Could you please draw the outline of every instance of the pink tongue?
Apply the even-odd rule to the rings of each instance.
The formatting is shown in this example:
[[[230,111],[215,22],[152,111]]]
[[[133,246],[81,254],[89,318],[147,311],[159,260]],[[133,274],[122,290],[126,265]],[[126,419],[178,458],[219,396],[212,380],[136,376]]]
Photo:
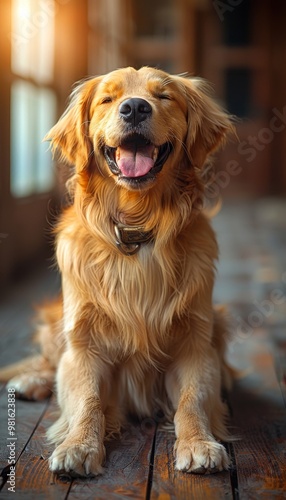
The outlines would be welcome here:
[[[131,147],[123,146],[117,148],[117,164],[122,173],[126,177],[137,177],[146,175],[151,169],[154,165],[154,160],[152,159],[152,155],[154,151],[154,145],[149,145],[147,146],[139,146],[135,149]]]

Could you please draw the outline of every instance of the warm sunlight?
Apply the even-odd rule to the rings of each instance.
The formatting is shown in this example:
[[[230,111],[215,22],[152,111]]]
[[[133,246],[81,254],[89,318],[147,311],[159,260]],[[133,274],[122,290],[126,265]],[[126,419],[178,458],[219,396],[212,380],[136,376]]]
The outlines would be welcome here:
[[[28,1],[30,0],[14,0],[14,10],[15,16],[23,20],[24,19],[29,19],[29,18],[31,15],[31,2]]]
[[[39,0],[13,0],[12,7],[12,32],[11,36],[12,42],[12,69],[15,74],[33,78],[43,81],[50,81],[53,73],[54,55],[54,27],[55,5],[54,0],[50,0],[46,2]]]
[[[50,154],[46,152],[47,147],[42,142],[42,138],[54,122],[56,113],[56,98],[54,92],[49,86],[54,76],[54,0],[12,0],[12,28],[11,67],[14,78],[11,90],[11,168],[10,185],[13,196],[22,197],[51,189],[54,181]]]

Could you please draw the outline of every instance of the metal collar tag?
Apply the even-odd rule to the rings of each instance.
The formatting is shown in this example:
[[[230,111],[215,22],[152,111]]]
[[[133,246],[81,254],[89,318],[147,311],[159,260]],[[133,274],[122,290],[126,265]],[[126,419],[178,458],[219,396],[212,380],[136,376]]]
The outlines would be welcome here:
[[[139,251],[140,247],[142,243],[146,243],[151,240],[153,236],[152,231],[145,232],[144,226],[127,226],[121,223],[114,222],[114,227],[116,238],[116,244],[119,249],[126,255],[132,255]]]

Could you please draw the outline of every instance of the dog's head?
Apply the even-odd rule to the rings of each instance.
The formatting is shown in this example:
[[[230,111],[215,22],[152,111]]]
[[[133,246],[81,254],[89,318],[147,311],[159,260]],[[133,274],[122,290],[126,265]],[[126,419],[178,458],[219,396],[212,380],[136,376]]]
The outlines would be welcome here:
[[[101,175],[112,178],[121,186],[130,190],[149,189],[156,184],[158,179],[165,179],[165,186],[177,174],[175,169],[182,168],[201,167],[209,154],[218,148],[233,128],[229,117],[210,97],[205,83],[201,79],[172,76],[162,71],[151,68],[144,67],[137,71],[132,68],[119,69],[106,75],[88,80],[80,84],[73,92],[70,104],[66,112],[45,138],[51,140],[53,149],[60,150],[63,159],[76,166],[77,174],[86,171],[92,164]]]

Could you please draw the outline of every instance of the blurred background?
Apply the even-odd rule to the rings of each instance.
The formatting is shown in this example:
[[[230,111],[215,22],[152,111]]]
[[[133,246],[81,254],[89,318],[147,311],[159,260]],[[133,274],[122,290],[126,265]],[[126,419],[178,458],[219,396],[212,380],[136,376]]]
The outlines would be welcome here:
[[[6,287],[28,264],[42,261],[52,253],[50,226],[62,202],[62,192],[59,188],[60,169],[52,162],[47,143],[42,143],[42,138],[64,110],[73,84],[85,76],[101,74],[122,66],[131,65],[137,68],[143,65],[155,66],[172,73],[188,72],[210,80],[219,102],[239,119],[237,126],[239,141],[230,142],[224,152],[218,155],[216,173],[213,183],[213,195],[220,194],[226,201],[238,201],[285,197],[286,189],[286,2],[282,0],[155,0],[0,0],[0,74],[1,94],[0,132],[1,150],[0,187],[0,265],[1,283]]]

